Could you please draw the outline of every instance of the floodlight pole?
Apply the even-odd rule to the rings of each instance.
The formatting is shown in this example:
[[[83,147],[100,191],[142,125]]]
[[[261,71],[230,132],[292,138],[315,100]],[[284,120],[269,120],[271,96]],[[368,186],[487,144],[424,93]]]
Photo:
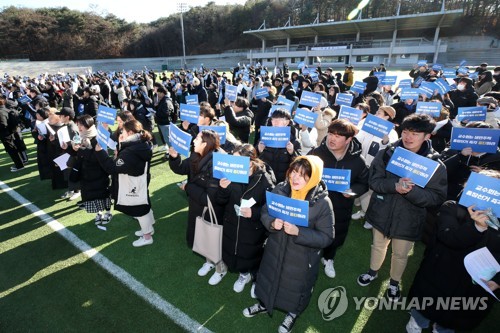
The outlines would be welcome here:
[[[177,3],[177,8],[181,15],[181,25],[182,37],[183,57],[183,68],[185,68],[187,67],[186,60],[185,41],[184,29],[183,20],[183,12],[187,11],[187,4],[185,3]]]

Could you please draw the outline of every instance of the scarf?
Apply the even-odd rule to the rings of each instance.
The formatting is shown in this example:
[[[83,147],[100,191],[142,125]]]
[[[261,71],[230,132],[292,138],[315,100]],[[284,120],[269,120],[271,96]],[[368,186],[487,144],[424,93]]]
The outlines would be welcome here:
[[[95,125],[92,125],[89,129],[85,130],[81,133],[80,132],[81,142],[81,147],[85,149],[92,149],[91,140],[92,139],[97,136],[97,131]]]
[[[299,190],[293,190],[292,188],[292,193],[291,198],[295,199],[304,200],[310,190],[314,188],[318,185],[322,178],[323,166],[323,161],[318,156],[310,155],[300,156],[295,160],[302,159],[306,159],[311,165],[312,172],[311,173],[311,177],[303,188]],[[288,181],[291,183],[291,180]]]

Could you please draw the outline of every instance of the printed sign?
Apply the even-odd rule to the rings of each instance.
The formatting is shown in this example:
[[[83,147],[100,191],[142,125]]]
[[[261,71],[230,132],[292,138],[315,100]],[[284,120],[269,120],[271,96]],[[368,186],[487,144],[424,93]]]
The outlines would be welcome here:
[[[297,108],[295,115],[294,120],[296,123],[304,125],[310,128],[313,128],[316,121],[319,115],[315,113],[305,109],[299,108],[298,110]]]
[[[397,76],[388,76],[386,75],[380,80],[380,84],[383,85],[391,86],[396,84],[397,78]]]
[[[350,90],[356,92],[360,94],[363,94],[366,88],[366,84],[367,85],[365,82],[355,81],[353,85],[354,86],[351,86]]]
[[[394,124],[388,121],[370,114],[368,114],[361,129],[366,132],[375,136],[382,138],[386,135],[388,135],[394,126]]]
[[[328,191],[341,192],[345,192],[350,189],[351,170],[347,169],[340,169],[324,168],[323,173],[322,180],[326,183]]]
[[[402,89],[401,94],[401,100],[406,100],[410,99],[414,100],[418,100],[419,92],[419,90],[414,88],[408,88],[406,89]]]
[[[230,85],[226,85],[225,92],[225,96],[228,100],[233,102],[236,101],[237,97],[237,89],[239,89],[235,86]]]
[[[456,150],[461,150],[468,147],[472,149],[473,152],[482,153],[495,153],[497,150],[500,134],[500,130],[496,129],[467,128],[466,128],[453,127],[450,142],[450,148]]]
[[[108,144],[107,145],[110,136],[110,132],[103,127],[102,124],[98,124],[97,129],[97,135],[96,137],[97,141],[102,148],[103,150],[107,150]]]
[[[336,97],[336,99],[335,103],[339,105],[344,105],[349,107],[353,104],[352,103],[354,96],[350,94],[342,93],[338,93]]]
[[[456,115],[457,120],[461,121],[461,122],[465,120],[470,121],[484,121],[486,120],[487,112],[487,107],[485,106],[477,106],[473,107],[459,107],[457,117]]]
[[[397,147],[388,163],[386,170],[394,174],[403,178],[409,178],[417,185],[424,188],[432,177],[439,165],[439,163],[435,161],[412,152],[401,147]]]
[[[302,105],[310,106],[311,107],[315,107],[319,104],[320,104],[321,99],[321,95],[316,93],[307,91],[303,91],[301,96],[300,103]]]
[[[445,76],[447,78],[455,78],[456,76],[456,72],[457,72],[455,68],[444,68],[443,71],[443,76]]]
[[[18,102],[22,104],[26,104],[32,101],[32,100],[29,96],[25,95],[24,95],[19,98],[18,97]]]
[[[219,179],[225,178],[233,182],[248,184],[249,177],[250,163],[250,158],[246,156],[235,156],[227,154],[217,153],[213,153],[213,177]]]
[[[386,72],[374,72],[373,75],[379,79],[379,83],[386,75]]]
[[[180,119],[183,121],[187,121],[194,124],[197,124],[199,119],[200,107],[198,104],[194,105],[184,104],[180,104]]]
[[[260,88],[255,91],[255,98],[258,99],[267,98],[269,95],[268,89],[266,88]]]
[[[277,101],[276,104],[277,105],[281,105],[281,106],[285,105],[288,107],[285,109],[289,110],[290,113],[292,109],[295,104],[295,101],[292,101],[288,99],[283,96],[279,96]]]
[[[200,131],[205,130],[211,130],[217,133],[219,137],[221,145],[225,143],[226,141],[226,126],[199,126],[199,129]]]
[[[178,153],[188,157],[190,152],[190,147],[192,139],[191,135],[181,130],[175,125],[171,123],[169,126],[169,140],[170,144]]]
[[[308,227],[309,203],[308,201],[299,200],[290,198],[277,194],[270,192],[266,192],[266,203],[269,215],[276,218],[282,219],[283,221],[291,223],[297,225],[297,226]]]
[[[418,101],[416,109],[416,113],[428,114],[432,117],[439,117],[442,108],[442,104],[439,102],[424,102]]]
[[[287,143],[290,141],[290,126],[283,127],[265,126],[261,126],[260,129],[261,130],[260,134],[261,136],[260,141],[264,143],[266,147],[277,148],[286,148]]]
[[[473,172],[470,175],[462,194],[459,202],[462,206],[469,207],[475,204],[474,210],[484,210],[491,209],[493,214],[498,218],[500,217],[500,179],[495,178]]]
[[[427,64],[427,60],[418,60],[417,65],[421,67],[421,66],[425,66]]]
[[[419,93],[426,95],[428,99],[434,95],[434,90],[437,90],[437,86],[433,85],[435,84],[431,82],[427,82],[423,81],[419,87]]]
[[[399,82],[399,86],[401,89],[410,88],[411,88],[412,80],[410,79],[404,79]]]
[[[447,93],[447,92],[451,90],[450,86],[447,81],[441,78],[438,78],[434,83],[436,86],[440,94],[443,95]]]
[[[341,105],[340,113],[339,114],[338,119],[346,119],[355,125],[358,125],[361,119],[363,112],[363,111],[358,109],[343,105]]]
[[[188,95],[190,96],[186,96],[186,104],[191,105],[197,105],[199,104],[198,99],[198,95]]]
[[[116,118],[117,110],[113,108],[107,107],[100,105],[97,112],[97,121],[100,123],[106,123],[112,126],[114,125]]]

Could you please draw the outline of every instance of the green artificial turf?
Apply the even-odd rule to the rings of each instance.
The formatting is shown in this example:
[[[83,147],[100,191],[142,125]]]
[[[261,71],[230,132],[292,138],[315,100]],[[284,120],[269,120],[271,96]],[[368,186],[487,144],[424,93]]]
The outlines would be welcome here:
[[[284,317],[283,312],[275,311],[272,318],[262,315],[246,319],[240,311],[256,302],[249,295],[250,285],[239,295],[231,289],[238,275],[230,272],[217,287],[208,285],[208,277],[197,277],[197,271],[205,261],[186,247],[185,228],[187,216],[187,197],[175,184],[185,178],[172,173],[167,164],[161,161],[162,153],[155,153],[152,163],[152,178],[150,189],[153,209],[156,220],[153,245],[134,249],[131,244],[136,238],[133,234],[140,227],[135,219],[116,212],[106,231],[99,230],[94,224],[93,215],[77,209],[74,203],[59,199],[64,190],[52,190],[50,181],[39,181],[34,146],[29,144],[30,162],[26,170],[16,173],[9,172],[11,161],[2,149],[0,156],[0,179],[61,223],[80,238],[169,302],[212,331],[221,332],[275,332]],[[18,204],[4,192],[0,192],[0,332],[175,332],[180,330],[171,320],[138,297],[92,261],[80,254],[74,247],[44,224],[40,219]],[[339,252],[335,264],[337,277],[329,280],[321,270],[309,306],[296,323],[294,332],[404,332],[409,316],[404,310],[356,311],[352,297],[369,297],[381,295],[385,290],[389,273],[390,252],[377,280],[367,287],[359,287],[355,279],[368,268],[372,232],[363,229],[361,221],[353,221],[346,243]],[[349,303],[346,313],[332,321],[323,320],[317,304],[319,295],[326,289],[343,286],[347,292]],[[403,296],[407,293],[422,256],[425,245],[418,243],[410,259],[402,282]],[[495,331],[495,319],[500,313],[498,305],[477,332]]]

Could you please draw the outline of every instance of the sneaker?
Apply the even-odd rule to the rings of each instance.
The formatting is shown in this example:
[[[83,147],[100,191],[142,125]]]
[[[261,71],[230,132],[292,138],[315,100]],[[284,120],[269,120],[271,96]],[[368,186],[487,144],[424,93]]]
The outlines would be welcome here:
[[[165,145],[161,146],[158,150],[158,151],[163,152],[169,151],[167,150],[170,149],[166,146]]]
[[[335,278],[336,274],[333,263],[334,264],[332,259],[327,259],[329,260],[324,260],[324,270],[327,277],[331,278]]]
[[[226,271],[221,273],[217,272],[215,272],[209,280],[209,284],[212,285],[216,285],[221,282],[221,281],[226,274],[227,274],[227,269]]]
[[[367,273],[363,273],[365,274],[361,274],[358,278],[357,281],[360,286],[367,286],[374,280],[378,277],[378,273],[374,276],[371,275]]]
[[[358,220],[364,218],[365,214],[366,213],[362,210],[357,211],[356,213],[352,214],[351,218],[354,220]]]
[[[143,235],[142,230],[137,231],[135,232],[135,236],[140,237],[144,236]],[[153,230],[150,234],[150,235],[154,235],[154,228]]]
[[[151,245],[153,242],[153,238],[147,239],[143,238],[145,237],[140,237],[140,238],[132,243],[133,246],[136,247],[141,247],[147,245]]]
[[[363,226],[363,228],[369,230],[373,229],[373,227],[369,222],[365,222]]]
[[[250,292],[251,298],[256,299],[257,299],[257,297],[255,293],[255,291],[256,283],[254,283],[256,282],[252,283],[252,286]]]
[[[111,212],[107,212],[102,216],[101,220],[102,224],[108,224],[111,220],[113,216]]]
[[[422,328],[420,327],[412,316],[410,316],[410,319],[406,326],[406,329],[407,333],[420,333],[422,332]]]
[[[278,330],[279,333],[287,333],[291,332],[296,320],[297,316],[290,313],[288,313],[285,317],[283,321]]]
[[[14,166],[10,168],[11,173],[12,172],[16,172],[24,169],[25,168],[24,166],[19,168],[18,168]]]
[[[266,312],[266,308],[261,305],[260,303],[257,303],[243,310],[243,315],[248,318],[254,317],[255,315]]]
[[[61,197],[61,199],[67,199],[71,197],[72,196],[74,192],[72,191],[66,191]]]
[[[96,225],[101,224],[102,220],[102,216],[99,212],[95,217],[95,223]]]
[[[216,267],[212,264],[207,262],[205,262],[202,267],[198,270],[198,275],[201,276],[206,276],[211,270],[215,268]]]
[[[244,274],[240,273],[238,280],[235,282],[233,286],[233,290],[237,293],[238,293],[242,292],[244,288],[247,283],[251,282],[251,274],[249,273]]]
[[[68,200],[71,201],[73,201],[81,197],[81,192],[74,192],[73,195],[70,196]]]
[[[392,302],[398,302],[401,296],[399,285],[395,285],[389,284],[387,291],[387,298]]]

